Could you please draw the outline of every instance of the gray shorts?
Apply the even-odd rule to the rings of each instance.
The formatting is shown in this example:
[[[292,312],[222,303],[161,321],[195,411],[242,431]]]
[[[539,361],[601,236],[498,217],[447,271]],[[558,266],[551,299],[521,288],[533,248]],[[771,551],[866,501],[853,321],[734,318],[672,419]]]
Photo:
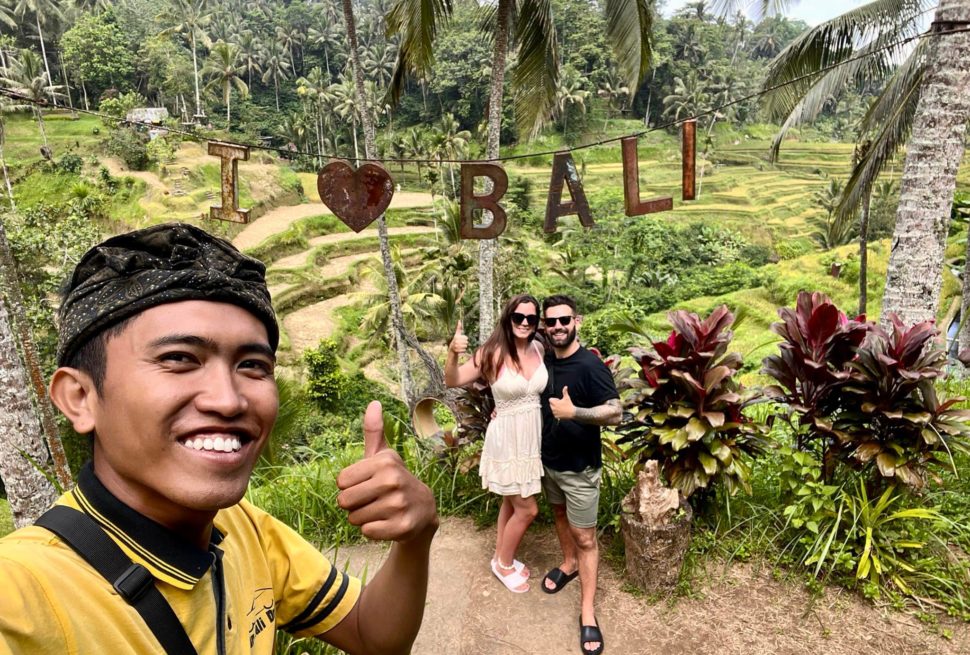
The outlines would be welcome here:
[[[601,468],[589,467],[580,472],[566,471],[559,471],[544,467],[544,475],[542,479],[542,487],[548,502],[554,505],[565,505],[568,522],[574,527],[581,528],[595,527],[597,523],[598,505],[600,492]]]

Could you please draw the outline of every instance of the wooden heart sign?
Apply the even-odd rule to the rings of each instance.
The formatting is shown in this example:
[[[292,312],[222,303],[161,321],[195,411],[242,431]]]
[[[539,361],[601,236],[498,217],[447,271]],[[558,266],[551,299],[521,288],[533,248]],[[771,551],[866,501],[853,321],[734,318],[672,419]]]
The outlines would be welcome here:
[[[367,162],[355,170],[346,160],[333,160],[318,172],[317,188],[322,202],[342,221],[355,232],[359,232],[384,213],[390,203],[394,193],[394,187],[392,179],[388,172],[379,164]]]

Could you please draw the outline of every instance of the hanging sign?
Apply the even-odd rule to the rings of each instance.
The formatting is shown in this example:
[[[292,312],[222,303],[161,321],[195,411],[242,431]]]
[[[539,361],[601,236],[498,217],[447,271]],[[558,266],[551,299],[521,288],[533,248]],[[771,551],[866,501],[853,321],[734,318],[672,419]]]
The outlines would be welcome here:
[[[339,219],[356,232],[363,230],[386,211],[394,194],[394,184],[390,173],[380,164],[367,162],[355,169],[346,160],[333,160],[318,172],[317,185],[321,200]],[[466,239],[494,239],[503,233],[507,225],[507,214],[499,202],[508,189],[508,176],[498,163],[471,162],[461,164],[460,237]],[[544,232],[555,233],[559,217],[577,215],[582,225],[590,229],[594,222],[579,173],[570,151],[554,153],[544,224]],[[221,142],[208,142],[209,154],[222,158],[222,205],[210,207],[210,218],[244,223],[248,222],[249,210],[238,208],[237,177],[237,161],[249,159],[249,147]],[[673,210],[672,197],[659,197],[642,200],[640,194],[637,137],[621,138],[625,215],[635,216]],[[682,200],[695,200],[696,138],[696,120],[687,120],[682,125]],[[475,194],[475,179],[486,178],[488,191],[482,194]],[[475,224],[476,212],[491,218],[487,223]],[[564,186],[568,189],[570,200],[562,201]]]
[[[238,208],[238,160],[248,161],[250,148],[230,143],[218,142],[208,142],[208,154],[221,157],[221,205],[210,207],[209,217],[213,219],[248,224],[250,210]]]

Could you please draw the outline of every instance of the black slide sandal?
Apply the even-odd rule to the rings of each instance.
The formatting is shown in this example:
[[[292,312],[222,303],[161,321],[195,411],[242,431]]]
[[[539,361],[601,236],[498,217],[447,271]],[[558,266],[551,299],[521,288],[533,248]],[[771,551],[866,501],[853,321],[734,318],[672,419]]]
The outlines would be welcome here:
[[[580,615],[580,646],[581,650],[584,655],[600,655],[604,650],[605,643],[597,621],[597,624],[591,626],[582,624],[582,618]],[[601,645],[597,648],[592,650],[587,650],[585,646],[586,642],[597,642]]]
[[[558,567],[551,569],[544,577],[543,580],[542,589],[545,593],[550,594],[558,593],[566,584],[574,579],[578,576],[578,569],[571,574],[567,574]],[[544,582],[548,579],[553,582],[555,586],[553,589],[549,589]]]

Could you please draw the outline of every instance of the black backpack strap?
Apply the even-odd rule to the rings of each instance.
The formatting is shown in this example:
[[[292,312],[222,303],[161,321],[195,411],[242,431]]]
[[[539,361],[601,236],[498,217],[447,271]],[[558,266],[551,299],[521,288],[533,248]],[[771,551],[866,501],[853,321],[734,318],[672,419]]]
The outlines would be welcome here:
[[[57,505],[45,512],[35,523],[57,535],[107,580],[113,587],[141,616],[168,655],[198,655],[179,619],[154,583],[151,573],[143,566],[133,562],[90,516],[67,506]]]

